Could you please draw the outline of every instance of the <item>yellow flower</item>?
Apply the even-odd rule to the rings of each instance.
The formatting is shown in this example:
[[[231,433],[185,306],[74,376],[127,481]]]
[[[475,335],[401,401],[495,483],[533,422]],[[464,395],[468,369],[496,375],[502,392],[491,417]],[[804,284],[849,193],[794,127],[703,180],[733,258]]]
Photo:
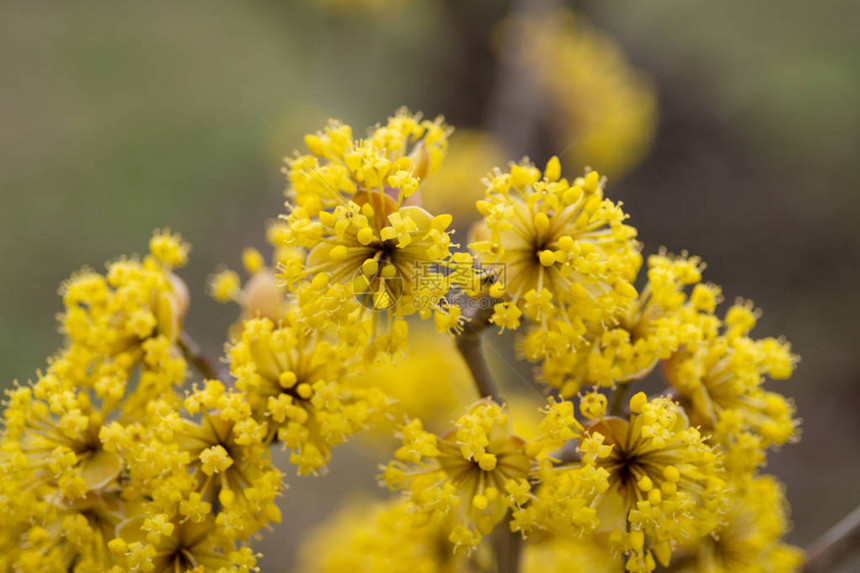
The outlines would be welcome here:
[[[364,139],[354,140],[350,127],[333,121],[323,132],[305,137],[309,153],[288,160],[288,215],[283,216],[284,226],[276,235],[280,245],[301,247],[309,251],[306,262],[282,266],[281,277],[293,289],[299,281],[312,282],[319,291],[331,283],[351,285],[354,294],[367,310],[383,312],[389,316],[410,314],[420,310],[425,316],[433,310],[445,292],[443,277],[437,269],[449,256],[451,215],[434,216],[410,202],[425,177],[437,170],[447,149],[447,138],[450,130],[440,119],[428,121],[403,109]]]
[[[601,436],[605,444],[612,446],[608,454],[598,456],[596,463],[608,472],[610,487],[600,509],[605,514],[603,526],[613,532],[629,555],[627,566],[629,571],[651,571],[655,559],[665,567],[669,563],[672,545],[684,537],[700,538],[713,532],[719,521],[720,506],[726,487],[717,455],[696,428],[690,427],[684,412],[677,404],[666,398],[647,399],[641,392],[630,399],[630,419],[604,418],[586,429],[589,437]]]
[[[543,174],[527,162],[511,166],[508,174],[497,170],[487,181],[487,197],[476,205],[484,218],[484,224],[474,231],[476,241],[469,246],[478,253],[482,265],[493,265],[506,291],[506,301],[496,306],[492,321],[505,327],[516,328],[519,324],[519,313],[511,316],[509,308],[516,306],[534,326],[524,340],[523,349],[530,360],[540,360],[551,354],[563,352],[585,333],[589,324],[597,324],[609,317],[621,306],[638,295],[631,285],[640,263],[635,229],[623,223],[626,217],[619,207],[603,197],[603,184],[598,173],[593,171],[571,182],[560,178],[558,159],[552,158]]]
[[[6,429],[2,438],[2,452],[0,456],[0,472],[17,481],[38,488],[39,495],[50,498],[73,501],[114,486],[122,468],[122,460],[112,452],[106,451],[99,437],[106,413],[92,403],[86,390],[74,390],[50,373],[42,378],[32,387],[20,387],[9,392],[9,402],[5,413]]]
[[[669,358],[675,350],[701,336],[702,312],[711,312],[719,297],[719,288],[700,283],[703,265],[697,257],[673,257],[662,254],[649,256],[647,273],[648,281],[637,298],[630,300],[618,308],[614,315],[591,327],[590,331],[574,345],[570,352],[562,352],[548,356],[541,366],[541,380],[561,390],[561,396],[570,397],[582,386],[594,385],[612,387],[617,383],[641,379],[652,371],[659,361]],[[694,284],[690,305],[684,288]]]
[[[123,505],[116,493],[92,493],[82,499],[71,502],[39,502],[31,494],[32,490],[21,489],[20,484],[4,479],[0,491],[0,546],[3,552],[0,558],[0,567],[4,571],[26,571],[43,572],[72,570],[82,573],[95,573],[101,571],[108,571],[113,564],[107,544],[114,536],[115,529],[122,517]],[[13,482],[15,487],[6,490]]]
[[[173,573],[180,571],[207,573],[229,572],[234,573],[249,573],[256,570],[256,556],[246,545],[235,550],[233,543],[219,535],[217,526],[209,519],[199,522],[188,521],[175,518],[166,522],[167,528],[161,529],[164,534],[154,534],[153,521],[162,522],[163,517],[155,518],[139,515],[124,521],[117,529],[118,536],[110,544],[110,550],[120,559],[128,573]]]
[[[725,442],[742,431],[752,431],[764,440],[763,446],[783,444],[794,436],[798,422],[794,417],[794,404],[782,395],[764,390],[762,385],[766,376],[776,379],[790,378],[798,359],[786,341],[773,338],[751,339],[748,335],[756,323],[756,313],[750,303],[739,303],[730,308],[724,321],[722,335],[718,331],[719,321],[698,340],[691,340],[668,360],[664,370],[669,384],[677,390],[694,423],[715,431],[715,437]]]
[[[182,320],[188,308],[188,287],[170,270],[182,266],[187,259],[187,247],[178,236],[156,232],[151,242],[152,254],[139,261],[122,259],[108,265],[108,272],[104,276],[86,269],[71,277],[61,288],[65,310],[61,317],[65,333],[73,344],[81,345],[96,354],[111,357],[134,353],[143,340],[161,334],[173,343],[178,336]]]
[[[769,475],[737,483],[728,509],[714,535],[702,539],[695,545],[688,544],[681,549],[681,553],[692,554],[691,564],[678,570],[688,573],[757,573],[763,571],[778,573],[790,573],[799,569],[803,563],[803,551],[779,541],[788,529],[788,507],[781,484]]]
[[[262,318],[247,321],[241,334],[228,351],[232,374],[236,379],[236,387],[245,393],[256,420],[269,424],[270,431],[291,452],[290,461],[299,467],[300,473],[314,473],[328,463],[331,448],[343,442],[351,435],[372,424],[376,417],[384,415],[389,406],[389,399],[377,388],[352,388],[347,375],[359,365],[357,351],[341,342],[333,343],[321,331],[301,322],[298,308],[288,319],[276,327],[270,320]]]
[[[575,418],[573,401],[558,402],[550,397],[549,403],[543,410],[543,416],[537,427],[537,437],[532,448],[537,452],[540,462],[532,476],[527,480],[509,481],[506,485],[509,503],[513,506],[512,513],[511,529],[527,535],[541,530],[567,537],[579,537],[593,531],[599,524],[596,507],[603,495],[609,487],[608,472],[595,464],[597,456],[606,456],[611,446],[602,445],[602,439],[584,437],[584,426]],[[556,466],[556,452],[576,438],[580,438],[581,463],[575,466]]]
[[[156,230],[149,242],[150,252],[154,258],[164,264],[166,268],[177,268],[185,266],[187,264],[190,247],[188,244],[183,242],[180,234],[173,234],[168,230]]]
[[[165,410],[172,411],[180,404],[173,388],[185,381],[186,365],[175,342],[189,301],[184,284],[171,271],[186,262],[188,249],[179,236],[157,231],[150,242],[151,253],[141,261],[122,259],[109,265],[105,276],[86,270],[72,277],[61,290],[66,311],[60,316],[67,337],[65,345],[33,383],[9,390],[0,445],[0,544],[4,550],[9,539],[16,548],[5,552],[16,570],[39,571],[75,570],[80,573],[113,572],[114,561],[106,545],[114,538],[116,526],[130,511],[128,503],[154,493],[145,487],[156,481],[153,476],[169,466],[170,456],[164,456],[164,465],[155,462],[154,452],[169,454],[169,450],[148,441],[158,418]],[[138,438],[137,451],[152,446],[148,459],[126,458]]]
[[[185,408],[191,416],[201,415],[200,423],[185,419],[175,434],[179,449],[190,454],[189,468],[195,471],[201,500],[213,504],[218,503],[222,508],[219,518],[223,523],[229,522],[235,530],[234,536],[245,538],[270,522],[280,522],[280,511],[274,501],[281,493],[281,473],[272,466],[268,448],[270,435],[266,423],[253,420],[250,404],[243,392],[227,391],[219,381],[208,381],[204,388],[197,390],[185,399]]]
[[[593,28],[585,18],[564,8],[544,14],[512,17],[502,28],[502,33],[520,36],[513,49],[501,55],[531,71],[546,96],[557,132],[559,146],[567,148],[566,157],[568,164],[577,168],[587,164],[614,178],[621,177],[638,164],[647,153],[653,141],[657,122],[657,99],[652,80],[631,66],[615,41]]]
[[[540,474],[541,485],[532,499],[523,498],[515,515],[517,528],[528,531],[537,527],[546,528],[558,535],[569,535],[591,530],[606,532],[613,547],[627,554],[626,569],[637,573],[652,571],[658,562],[667,567],[673,546],[682,539],[698,539],[712,533],[718,525],[726,488],[723,471],[717,454],[695,427],[691,428],[681,407],[667,398],[649,399],[641,392],[630,399],[630,419],[599,416],[584,427],[574,419],[572,402],[551,403],[542,426],[549,439],[543,441],[552,447],[572,436],[577,436],[581,462],[555,467],[543,463]],[[590,407],[587,412],[600,412]]]
[[[411,509],[431,517],[452,513],[455,517],[449,538],[452,543],[469,551],[503,519],[509,506],[505,493],[509,483],[523,482],[530,473],[536,452],[524,440],[510,433],[510,420],[503,407],[486,398],[472,405],[457,422],[455,428],[439,438],[424,431],[420,419],[414,419],[401,429],[403,446],[395,452],[396,460],[384,467],[383,481],[392,489],[405,489]]]

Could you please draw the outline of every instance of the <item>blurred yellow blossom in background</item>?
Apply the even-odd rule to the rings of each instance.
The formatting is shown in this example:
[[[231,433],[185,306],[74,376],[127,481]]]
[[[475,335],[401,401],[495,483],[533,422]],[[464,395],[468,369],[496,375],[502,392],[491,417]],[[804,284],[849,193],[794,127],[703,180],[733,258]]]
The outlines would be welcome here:
[[[653,83],[645,74],[631,65],[615,41],[594,28],[585,17],[568,10],[558,10],[549,13],[511,17],[500,29],[501,35],[514,34],[520,38],[511,51],[502,52],[501,56],[528,68],[544,91],[544,97],[552,115],[557,147],[565,162],[573,169],[589,166],[613,178],[620,178],[639,163],[650,148],[655,135],[657,120],[657,97]]]

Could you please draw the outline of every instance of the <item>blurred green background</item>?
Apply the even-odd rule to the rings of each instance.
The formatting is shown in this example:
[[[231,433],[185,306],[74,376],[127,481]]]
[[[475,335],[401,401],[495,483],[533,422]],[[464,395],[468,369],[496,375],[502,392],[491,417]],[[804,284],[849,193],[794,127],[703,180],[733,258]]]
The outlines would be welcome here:
[[[153,227],[169,226],[195,245],[185,277],[194,295],[187,327],[215,355],[236,309],[219,306],[203,295],[206,277],[222,262],[237,268],[244,245],[262,246],[264,223],[282,212],[281,158],[333,116],[360,128],[386,118],[400,105],[445,116],[457,127],[481,127],[495,86],[489,33],[508,8],[504,1],[414,0],[375,13],[329,11],[312,0],[228,2],[0,2],[0,374],[4,384],[29,379],[61,342],[53,316],[61,309],[56,286],[84,264],[101,270],[106,259],[144,250]],[[787,482],[795,524],[790,540],[805,545],[860,501],[860,355],[856,335],[860,317],[860,167],[860,81],[857,1],[743,0],[574,2],[596,27],[617,40],[630,60],[653,77],[659,97],[659,123],[653,147],[645,161],[621,180],[610,180],[609,196],[623,201],[648,251],[689,249],[709,263],[706,278],[723,286],[727,300],[748,296],[766,311],[757,335],[786,334],[803,360],[794,379],[777,387],[795,398],[803,423],[803,440],[774,455],[769,469]],[[338,501],[330,493],[339,468],[353,467],[351,486],[373,488],[373,467],[348,451],[336,457],[332,475],[315,481],[288,474],[284,523],[262,543],[264,571],[286,571],[302,533]]]

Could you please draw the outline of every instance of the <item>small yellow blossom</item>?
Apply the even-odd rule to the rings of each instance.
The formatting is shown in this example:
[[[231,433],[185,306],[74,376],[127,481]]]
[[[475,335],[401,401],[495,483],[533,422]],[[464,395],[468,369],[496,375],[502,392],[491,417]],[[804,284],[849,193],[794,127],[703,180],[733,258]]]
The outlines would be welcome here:
[[[504,408],[486,398],[474,404],[457,422],[455,427],[440,438],[423,430],[419,419],[413,420],[401,429],[403,444],[395,454],[396,460],[384,467],[383,481],[392,489],[405,489],[411,509],[433,518],[451,513],[453,516],[449,539],[457,547],[469,551],[503,519],[509,506],[506,494],[507,483],[525,481],[531,470],[534,454],[525,441],[509,432],[510,420]]]
[[[434,121],[425,120],[403,109],[364,139],[353,140],[351,127],[332,121],[323,132],[304,138],[310,153],[287,159],[289,211],[277,239],[281,245],[297,246],[310,251],[304,264],[282,267],[281,279],[293,289],[301,281],[311,282],[319,291],[330,284],[350,284],[365,308],[392,316],[416,313],[445,312],[443,307],[434,307],[445,293],[443,277],[437,267],[449,257],[451,215],[434,216],[411,202],[423,179],[437,170],[447,150],[447,140],[450,129],[440,118]]]
[[[559,146],[567,148],[565,159],[570,166],[590,165],[614,178],[623,176],[640,162],[649,150],[655,135],[657,120],[657,98],[652,81],[639,70],[633,68],[615,41],[592,26],[586,18],[567,9],[559,9],[547,13],[511,17],[501,28],[503,37],[518,36],[518,42],[502,44],[513,48],[501,54],[504,58],[528,69],[545,95],[557,132]]]
[[[170,268],[178,268],[186,265],[188,260],[189,245],[183,242],[180,234],[171,234],[169,230],[156,231],[150,241],[149,245],[152,256]]]
[[[264,318],[247,320],[240,336],[231,346],[228,353],[232,372],[236,379],[236,387],[245,393],[256,420],[269,424],[270,432],[290,450],[292,463],[298,466],[301,473],[316,472],[328,462],[331,448],[345,441],[349,436],[370,425],[389,408],[389,398],[377,388],[352,387],[347,376],[359,366],[357,351],[347,345],[330,341],[320,331],[310,328],[300,320],[301,313],[297,310],[277,327],[269,320]]]
[[[737,484],[731,496],[732,500],[714,536],[702,538],[697,544],[682,544],[680,553],[692,556],[688,566],[682,566],[679,570],[685,573],[690,573],[703,571],[709,573],[751,573],[761,571],[771,571],[775,573],[789,573],[798,570],[803,563],[803,552],[798,548],[782,543],[780,539],[788,529],[788,511],[783,489],[780,483],[770,476],[761,476]],[[681,563],[689,562],[682,558]]]
[[[665,371],[669,384],[677,390],[694,423],[715,431],[715,436],[724,442],[744,431],[754,432],[764,440],[764,445],[782,444],[794,437],[798,423],[794,418],[794,405],[789,399],[777,393],[764,390],[762,386],[765,378],[784,379],[790,377],[799,358],[792,354],[790,344],[782,339],[768,338],[755,340],[747,336],[756,323],[756,314],[750,303],[737,303],[729,309],[722,323],[723,332],[719,333],[716,326],[708,330],[701,339],[690,341],[667,361]]]
[[[727,488],[717,453],[707,444],[698,430],[690,426],[681,407],[667,398],[646,399],[643,392],[630,399],[630,419],[606,418],[588,427],[585,434],[592,438],[602,438],[611,449],[596,456],[596,465],[608,472],[610,488],[598,506],[604,516],[602,527],[620,533],[620,545],[629,555],[627,566],[629,571],[651,571],[655,559],[664,566],[668,565],[672,546],[683,538],[700,538],[713,532],[719,523],[723,497]]]
[[[660,360],[666,360],[681,346],[689,343],[702,335],[701,323],[704,319],[700,313],[712,308],[719,298],[719,288],[699,283],[704,266],[697,257],[673,257],[662,253],[648,257],[647,282],[639,295],[619,306],[612,316],[605,319],[599,324],[592,324],[587,333],[573,344],[570,351],[552,354],[541,364],[541,379],[552,386],[559,388],[563,396],[569,396],[585,385],[596,385],[610,387],[642,378],[651,372]],[[685,288],[695,285],[690,295],[690,304]]]
[[[497,170],[486,180],[486,199],[476,203],[485,221],[472,232],[474,240],[470,245],[484,265],[497,265],[505,275],[506,301],[495,306],[493,321],[506,328],[518,328],[521,314],[528,318],[532,326],[524,341],[523,348],[529,360],[539,361],[550,355],[564,352],[586,332],[589,326],[605,320],[638,294],[630,283],[635,277],[640,261],[635,229],[625,224],[626,216],[619,207],[603,197],[603,181],[594,170],[572,181],[561,179],[557,161],[551,161],[543,174],[534,166],[525,161],[512,165],[508,173]]]

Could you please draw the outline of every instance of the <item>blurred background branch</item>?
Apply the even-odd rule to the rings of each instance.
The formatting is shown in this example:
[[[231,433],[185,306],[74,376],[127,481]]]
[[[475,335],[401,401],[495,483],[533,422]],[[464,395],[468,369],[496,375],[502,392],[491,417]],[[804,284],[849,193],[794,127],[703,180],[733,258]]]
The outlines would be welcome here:
[[[515,159],[528,154],[535,149],[540,135],[540,126],[546,110],[545,96],[542,91],[535,75],[545,72],[517,65],[502,58],[497,65],[495,85],[488,107],[488,129],[496,135],[507,153]],[[560,0],[513,0],[508,19],[533,17],[550,14],[565,4]],[[518,53],[527,39],[521,30],[514,29],[503,35],[497,50],[501,53]]]
[[[853,555],[857,553],[860,548],[860,505],[847,516],[827,531],[824,535],[809,546],[807,550],[807,561],[804,569],[804,573],[822,573],[829,572]]]

